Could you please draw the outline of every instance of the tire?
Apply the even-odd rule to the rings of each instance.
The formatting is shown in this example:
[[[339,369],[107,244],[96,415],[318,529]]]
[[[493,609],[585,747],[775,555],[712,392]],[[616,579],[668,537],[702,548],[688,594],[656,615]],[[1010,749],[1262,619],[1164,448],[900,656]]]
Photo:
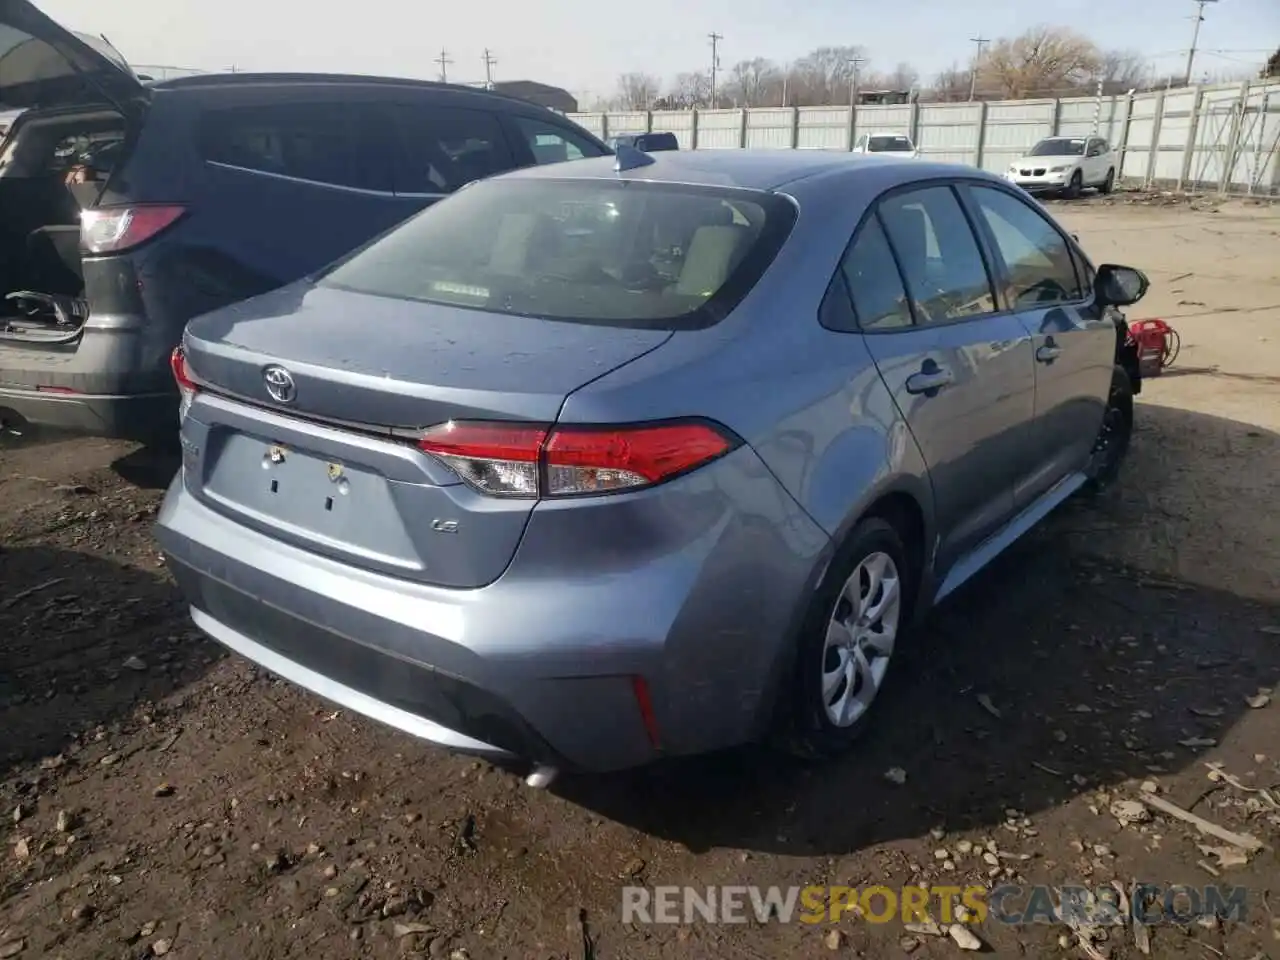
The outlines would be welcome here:
[[[1065,198],[1074,200],[1080,197],[1083,187],[1083,180],[1081,171],[1078,168],[1073,174],[1065,191]]]
[[[1107,195],[1111,194],[1114,188],[1115,176],[1115,172],[1114,168],[1110,168],[1107,173],[1106,177],[1100,186],[1098,191],[1103,195]]]
[[[878,516],[861,520],[846,539],[814,597],[804,623],[792,679],[790,728],[785,742],[791,753],[808,760],[828,759],[846,753],[866,730],[881,699],[892,662],[910,622],[917,576],[901,537],[893,525]],[[891,581],[896,583],[896,601],[885,607],[882,592],[865,596],[874,609],[879,604],[883,615],[857,631],[832,630],[833,621],[856,613],[845,587],[852,585],[862,594],[868,586],[867,572],[881,570],[880,592]],[[834,690],[825,684],[843,670],[843,677],[855,677],[851,688],[848,679],[837,681]],[[842,703],[849,709],[838,720],[833,715]],[[875,649],[883,653],[888,646],[889,657],[874,656]],[[841,643],[829,644],[829,638],[842,637]],[[844,698],[843,693],[852,689],[854,696]]]
[[[1134,420],[1134,398],[1131,380],[1123,366],[1117,365],[1113,369],[1112,381],[1102,423],[1086,471],[1087,481],[1084,488],[1086,493],[1095,495],[1109,488],[1117,478],[1131,443]]]

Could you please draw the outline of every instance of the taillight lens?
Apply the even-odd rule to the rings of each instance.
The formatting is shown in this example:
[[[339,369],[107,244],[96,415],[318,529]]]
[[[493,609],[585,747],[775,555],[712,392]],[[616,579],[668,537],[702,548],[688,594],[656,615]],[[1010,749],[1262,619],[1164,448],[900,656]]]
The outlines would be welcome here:
[[[419,448],[448,464],[469,486],[492,496],[525,498],[578,496],[633,490],[658,484],[717,459],[736,447],[741,442],[722,428],[702,421],[622,426],[569,426],[547,427],[504,423],[455,421],[428,428],[419,441]]]
[[[186,210],[182,205],[160,205],[156,204],[87,209],[81,212],[81,244],[86,253],[97,255],[119,253],[137,246],[152,238],[176,222]]]
[[[182,346],[174,347],[170,360],[171,370],[181,398],[180,402],[179,417],[180,422],[186,415],[199,389],[198,385],[188,369],[185,353]]]

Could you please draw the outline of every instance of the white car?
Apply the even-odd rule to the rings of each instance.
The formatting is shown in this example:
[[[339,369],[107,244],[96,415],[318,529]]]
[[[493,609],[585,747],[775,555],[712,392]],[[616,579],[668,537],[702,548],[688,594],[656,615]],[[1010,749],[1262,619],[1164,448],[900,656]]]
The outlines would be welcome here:
[[[919,158],[919,150],[907,134],[899,132],[873,131],[859,136],[853,147],[852,153],[872,153],[915,158]]]
[[[1012,162],[1005,175],[1007,179],[1031,193],[1059,192],[1077,197],[1084,188],[1093,187],[1105,194],[1113,190],[1118,168],[1117,155],[1105,139],[1098,137],[1052,137],[1041,140],[1026,154]]]

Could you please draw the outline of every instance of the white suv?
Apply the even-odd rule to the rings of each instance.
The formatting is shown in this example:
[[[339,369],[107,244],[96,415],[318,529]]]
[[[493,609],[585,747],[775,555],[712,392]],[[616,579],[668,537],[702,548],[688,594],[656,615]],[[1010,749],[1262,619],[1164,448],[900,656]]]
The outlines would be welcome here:
[[[1086,187],[1095,187],[1103,193],[1110,193],[1114,186],[1118,168],[1117,155],[1105,139],[1098,137],[1053,137],[1040,140],[1026,155],[1015,160],[1005,174],[1006,178],[1029,192],[1060,192],[1076,197]]]

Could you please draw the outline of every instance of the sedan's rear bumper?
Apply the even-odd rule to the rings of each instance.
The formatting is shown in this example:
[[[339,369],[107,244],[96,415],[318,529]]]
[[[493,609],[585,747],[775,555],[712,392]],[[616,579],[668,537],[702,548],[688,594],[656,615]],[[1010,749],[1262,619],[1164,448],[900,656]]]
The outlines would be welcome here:
[[[201,585],[192,607],[193,621],[201,630],[227,648],[279,676],[348,709],[408,733],[458,751],[497,758],[540,757],[544,762],[552,759],[552,752],[535,737],[522,737],[526,726],[508,715],[502,731],[495,728],[491,739],[506,742],[511,750],[463,734],[423,715],[444,702],[449,708],[444,713],[460,713],[469,693],[474,702],[483,699],[483,693],[458,682],[452,685],[454,691],[464,694],[454,703],[441,693],[439,677],[420,667],[400,663],[367,648],[355,648],[358,663],[334,670],[334,664],[303,654],[292,659],[281,652],[279,643],[273,648],[241,634],[203,610],[222,605],[211,595],[226,588],[196,578]],[[243,603],[248,599],[228,591],[227,599]],[[181,578],[189,583],[193,578],[185,570]],[[320,670],[307,666],[310,661]]]
[[[228,648],[331,701],[449,749],[500,757],[513,756],[556,767],[603,771],[641,765],[662,755],[703,752],[744,742],[762,733],[797,616],[828,547],[828,539],[796,505],[746,447],[709,467],[645,493],[536,507],[508,572],[489,586],[468,590],[434,587],[362,570],[274,539],[216,512],[176,478],[159,512],[157,537],[199,628]],[[649,703],[636,691],[642,679]]]

